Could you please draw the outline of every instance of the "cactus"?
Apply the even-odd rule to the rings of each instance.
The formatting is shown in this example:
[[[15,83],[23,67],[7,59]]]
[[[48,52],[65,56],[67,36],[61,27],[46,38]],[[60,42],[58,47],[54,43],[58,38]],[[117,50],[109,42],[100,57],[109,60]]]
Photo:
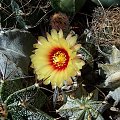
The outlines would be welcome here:
[[[2,12],[1,13],[1,20],[2,18],[1,23],[2,27],[6,27],[8,28],[12,27],[16,27],[20,29],[26,29],[34,27],[38,25],[38,21],[49,11],[50,4],[49,0],[44,0],[38,1],[40,0],[34,1],[27,1],[11,0],[2,0],[1,3]],[[7,11],[9,12],[6,12]]]
[[[103,5],[105,7],[115,6],[120,5],[120,1],[118,0],[92,0],[95,4],[99,5]]]
[[[46,0],[1,0],[0,7],[1,11],[0,26],[0,120],[73,120],[88,120],[97,119],[95,120],[119,119],[120,85],[120,7],[115,5],[120,5],[119,0]],[[70,33],[66,39],[66,37],[69,31]],[[115,100],[113,104],[111,98]],[[57,52],[53,53],[55,49]],[[49,34],[50,30],[52,34]],[[114,114],[112,114],[114,110]]]
[[[40,110],[43,105],[44,105],[46,100],[47,100],[47,96],[41,91],[40,87],[36,86],[35,81],[33,76],[28,76],[28,67],[30,63],[30,59],[29,57],[32,51],[32,46],[35,41],[35,39],[29,32],[22,30],[15,29],[11,30],[7,30],[1,31],[0,36],[0,85],[0,105],[1,103],[0,109],[1,117],[0,115],[1,120],[6,120],[4,119],[11,120],[22,120],[26,119],[45,120],[53,120],[53,118],[48,115]]]
[[[120,26],[119,22],[120,24],[119,18],[120,20],[120,9],[119,7],[108,9],[104,9],[101,7],[97,7],[99,8],[95,8],[93,15],[91,27],[92,36],[95,44],[100,46],[106,46],[106,47],[114,45],[118,47],[119,49],[120,43],[120,33],[119,35],[120,31]]]
[[[51,0],[51,2],[52,6],[55,10],[60,11],[67,13],[75,13],[79,11],[83,6],[84,5],[86,0],[66,0],[68,1],[64,0]]]
[[[68,97],[67,100],[66,104],[65,104],[60,108],[56,111],[60,114],[60,116],[67,118],[67,116],[69,120],[91,120],[92,118],[98,120],[104,120],[103,118],[98,111],[97,111],[99,107],[101,102],[99,101],[94,101],[89,99],[89,97],[81,97],[81,99],[73,99]]]

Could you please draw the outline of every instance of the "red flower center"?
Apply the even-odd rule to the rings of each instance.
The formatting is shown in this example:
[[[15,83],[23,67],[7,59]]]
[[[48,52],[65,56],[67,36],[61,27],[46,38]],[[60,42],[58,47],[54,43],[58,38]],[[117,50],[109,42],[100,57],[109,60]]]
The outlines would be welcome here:
[[[69,60],[69,56],[67,51],[63,48],[56,48],[52,49],[52,50],[49,55],[49,61],[51,66],[55,69],[59,70],[63,70],[67,67]]]

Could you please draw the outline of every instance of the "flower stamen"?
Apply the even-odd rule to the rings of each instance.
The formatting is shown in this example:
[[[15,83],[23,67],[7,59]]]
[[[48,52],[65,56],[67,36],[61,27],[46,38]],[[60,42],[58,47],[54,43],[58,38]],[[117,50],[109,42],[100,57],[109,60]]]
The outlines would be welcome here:
[[[61,48],[54,48],[51,52],[50,56],[49,60],[50,58],[50,63],[54,69],[61,70],[65,69],[67,67],[69,59],[69,56],[66,50]]]

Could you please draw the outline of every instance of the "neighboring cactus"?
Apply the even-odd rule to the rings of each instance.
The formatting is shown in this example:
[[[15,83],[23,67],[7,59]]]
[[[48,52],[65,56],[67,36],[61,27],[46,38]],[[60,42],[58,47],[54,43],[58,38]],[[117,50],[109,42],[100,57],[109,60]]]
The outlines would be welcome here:
[[[104,9],[101,7],[99,7],[95,9],[93,15],[91,26],[92,38],[93,36],[94,42],[95,44],[101,46],[110,46],[115,45],[119,47],[120,47],[120,33],[119,35],[120,31],[120,9],[119,7],[108,9]]]
[[[119,0],[110,0],[96,0],[101,2],[101,7],[94,8],[97,6],[91,2],[95,0],[23,0],[1,0],[0,6],[1,10],[0,29],[0,120],[55,120],[62,119],[73,120],[107,120],[108,118],[117,119],[116,115],[119,115],[120,89],[120,7],[110,6],[117,2],[119,5]],[[107,2],[109,7],[107,10],[104,6]],[[86,2],[85,8],[81,9],[85,2]],[[113,105],[110,98],[114,99]],[[114,109],[115,114],[111,114]],[[49,34],[50,30],[52,34]]]
[[[106,79],[104,83],[106,88],[107,87],[111,89],[111,90],[107,96],[106,95],[106,100],[110,98],[113,98],[115,100],[114,105],[115,107],[120,101],[120,94],[119,96],[120,88],[120,50],[119,50],[114,46],[112,46],[112,52],[111,54],[106,56],[108,58],[109,62],[110,63],[100,64],[99,63],[99,67],[103,69],[105,74],[106,74]]]
[[[73,99],[69,97],[68,96],[67,100],[66,104],[65,104],[55,112],[58,112],[59,113],[61,117],[68,118],[68,120],[92,120],[92,118],[98,120],[104,120],[100,113],[98,111],[99,108],[101,103],[100,101],[96,101],[90,100],[90,99],[89,95],[88,97],[81,97],[81,99]]]
[[[83,6],[85,4],[86,0],[51,0],[51,2],[52,6],[55,10],[60,11],[67,13],[75,13],[79,11]]]
[[[40,108],[44,105],[47,98],[47,97],[40,89],[39,85],[37,85],[36,86],[34,77],[30,76],[26,76],[28,73],[28,68],[30,63],[30,59],[29,56],[31,55],[33,43],[35,42],[35,38],[28,32],[23,30],[14,29],[12,30],[5,30],[0,32],[0,106],[0,115],[1,113],[0,119],[3,120],[7,119],[8,120],[20,120],[29,119],[34,120],[32,119],[39,120],[53,120],[53,118],[49,116],[45,113],[40,110]]]
[[[38,1],[40,0],[32,1],[34,0],[29,1],[25,0],[27,1],[11,0],[2,0],[1,3],[1,10],[2,8],[1,15],[1,20],[2,18],[1,23],[2,27],[8,27],[6,28],[13,27],[25,29],[31,28],[36,26],[38,25],[38,21],[48,12],[50,7],[50,3],[49,0],[42,0]],[[8,11],[10,12],[5,12]]]
[[[56,13],[51,17],[50,24],[52,28],[52,29],[56,29],[58,32],[61,28],[63,31],[67,31],[69,28],[69,19],[67,15],[63,13],[59,12],[57,13]]]
[[[114,89],[120,87],[120,50],[119,50],[114,46],[112,46],[112,53],[111,54],[106,56],[108,59],[109,63],[102,64],[98,64],[100,68],[101,67],[104,71],[106,75],[105,86],[106,87],[110,87],[108,88]]]
[[[101,5],[105,7],[109,7],[112,6],[110,7],[120,5],[120,0],[90,0],[92,1],[98,5]]]

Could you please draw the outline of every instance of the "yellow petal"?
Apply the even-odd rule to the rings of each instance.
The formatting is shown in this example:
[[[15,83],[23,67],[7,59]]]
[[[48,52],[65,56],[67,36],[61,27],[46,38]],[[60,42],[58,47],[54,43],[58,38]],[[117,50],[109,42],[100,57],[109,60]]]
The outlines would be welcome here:
[[[47,66],[39,69],[38,69],[35,71],[38,76],[39,74],[39,79],[48,80],[52,72],[53,72],[52,69],[51,69]]]
[[[68,73],[67,68],[63,71],[64,75],[64,80],[67,80],[69,76],[68,77]]]
[[[54,40],[53,39],[52,36],[48,33],[46,33],[48,41],[50,42]]]
[[[73,82],[70,76],[67,80],[67,85],[69,85],[73,84]]]
[[[77,51],[81,48],[81,44],[77,44],[73,46],[72,49],[76,51]]]
[[[76,56],[77,52],[75,51],[70,51],[70,58],[72,61],[75,57],[76,59]]]
[[[47,79],[46,80],[42,82],[46,85],[47,85],[51,82],[49,81],[51,80]]]
[[[58,31],[59,38],[63,38],[63,31],[60,29],[59,33]]]
[[[62,77],[58,77],[58,79],[57,76],[55,77],[56,79],[57,77],[56,84],[55,82],[56,86],[60,87],[63,86],[63,82],[64,80],[60,78]]]
[[[60,87],[63,85],[64,79],[64,72],[62,70],[60,73],[59,71],[56,75],[57,79],[56,84],[59,88]]]
[[[45,77],[44,76],[42,77],[41,75],[37,75],[37,80],[41,80]]]
[[[58,83],[58,87],[61,88],[63,86],[63,82],[62,81],[59,85]]]
[[[66,38],[67,42],[72,36],[72,35],[73,34],[69,33]]]
[[[75,66],[71,63],[70,62],[66,70],[68,74],[68,76],[70,76],[71,77],[76,75],[76,73]]]
[[[74,46],[76,43],[77,39],[77,35],[76,35],[74,36],[73,36],[68,39],[67,40],[68,44],[69,42],[70,47]]]
[[[55,76],[57,72],[58,71],[53,71],[50,75],[49,80],[52,82],[50,83],[56,85],[56,81]]]
[[[63,85],[64,78],[63,80],[63,74],[59,71],[54,71],[49,78],[53,87],[58,86],[59,87]]]
[[[47,42],[46,38],[42,36],[40,36],[39,35],[38,40],[41,44],[46,44]]]
[[[42,64],[38,66],[36,66],[36,71],[39,70],[40,70],[41,73],[45,75],[51,71],[52,71],[52,69],[50,65],[46,64],[44,64],[46,65]]]
[[[33,44],[34,49],[35,48],[39,48],[41,45],[37,43],[35,44]]]
[[[52,38],[52,37],[48,32],[47,34],[47,38],[49,42],[49,45],[51,45],[51,47],[59,47],[59,43],[58,40]]]
[[[54,29],[51,30],[51,35],[53,39],[58,40],[58,34],[56,30]]]
[[[82,68],[85,64],[85,62],[83,60],[79,59],[74,59],[73,62],[77,67],[78,69],[82,69]]]
[[[69,45],[65,39],[63,38],[59,39],[59,40],[58,44],[59,42],[59,47],[64,48],[67,52],[70,57],[70,55],[71,51],[69,47]]]

